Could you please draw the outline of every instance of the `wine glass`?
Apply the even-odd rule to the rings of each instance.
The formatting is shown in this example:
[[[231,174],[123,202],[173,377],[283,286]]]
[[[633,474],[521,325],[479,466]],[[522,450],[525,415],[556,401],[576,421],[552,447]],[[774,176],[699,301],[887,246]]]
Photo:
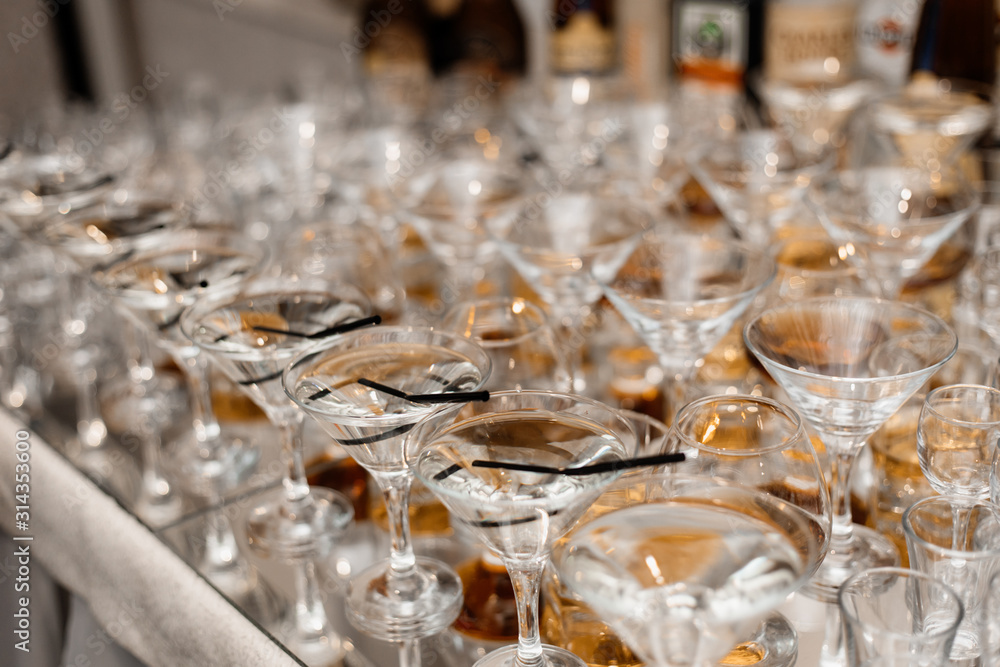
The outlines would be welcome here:
[[[544,389],[556,391],[569,391],[570,381],[567,367],[543,312],[539,307],[521,298],[513,297],[494,297],[459,303],[444,315],[441,326],[443,330],[459,333],[475,341],[491,356],[493,370],[484,389],[492,391],[530,389]]]
[[[795,507],[810,527],[820,557],[814,562],[812,574],[819,566],[829,547],[832,518],[832,506],[819,458],[797,412],[780,403],[766,398],[750,396],[728,395],[707,397],[690,402],[678,413],[669,439],[668,450],[686,454],[686,460],[673,468],[674,472],[725,479],[776,497]],[[785,651],[787,643],[796,644],[796,633],[782,614],[774,613],[768,619],[772,629],[753,647],[765,657]]]
[[[204,352],[263,410],[280,434],[282,459],[285,465],[282,487],[264,494],[249,514],[247,532],[251,547],[266,556],[273,554],[294,562],[297,568],[295,615],[290,627],[282,629],[283,639],[291,649],[312,664],[331,664],[344,657],[344,648],[330,626],[320,598],[311,559],[325,555],[353,518],[353,507],[345,496],[329,489],[310,487],[306,479],[302,434],[305,416],[286,396],[281,385],[281,374],[292,358],[324,337],[334,336],[347,327],[372,323],[370,302],[360,290],[350,285],[286,275],[254,281],[236,294],[220,294],[203,299],[183,313],[180,324],[185,335]]]
[[[377,327],[370,330],[352,332],[309,349],[289,365],[282,378],[286,394],[309,415],[373,477],[384,495],[391,537],[391,551],[388,561],[377,562],[351,579],[347,596],[348,617],[357,628],[374,637],[401,643],[400,658],[404,665],[419,664],[419,655],[415,655],[415,640],[441,632],[455,620],[463,597],[459,576],[443,562],[413,556],[408,517],[409,490],[412,479],[404,454],[403,438],[423,418],[431,422],[445,419],[461,406],[451,400],[468,401],[468,392],[479,389],[487,380],[492,366],[488,355],[472,341],[458,335],[416,327]]]
[[[604,619],[647,664],[665,667],[672,665],[710,665],[718,661],[766,615],[806,582],[822,556],[812,522],[794,506],[774,496],[722,480],[671,473],[625,477],[609,487],[553,555],[553,562],[566,585]]]
[[[744,130],[700,145],[689,154],[688,163],[691,173],[708,192],[742,241],[761,248],[769,243],[777,231],[795,216],[807,188],[813,180],[833,167],[832,155],[803,154],[793,148],[784,136],[773,130]]]
[[[507,566],[518,598],[519,644],[496,650],[477,661],[476,667],[531,665],[583,667],[585,663],[568,651],[541,643],[538,624],[538,600],[540,580],[552,543],[567,531],[599,494],[601,488],[619,476],[613,469],[585,474],[565,474],[565,470],[624,460],[635,451],[635,436],[628,422],[614,410],[595,401],[568,394],[526,390],[491,394],[488,401],[470,404],[454,419],[422,422],[407,436],[406,453],[415,474],[448,508],[454,519],[473,532]],[[526,464],[529,470],[519,469],[518,464]]]
[[[898,553],[889,540],[871,530],[852,524],[848,485],[854,461],[869,437],[954,354],[958,344],[956,334],[943,320],[914,306],[868,297],[821,297],[769,308],[752,319],[743,330],[745,343],[817,432],[831,458],[831,493],[834,515],[830,552],[810,583],[810,592],[822,599],[832,599],[838,586],[851,575],[872,566],[898,564]]]
[[[614,279],[603,284],[608,299],[659,358],[664,375],[667,424],[684,401],[684,387],[691,380],[704,357],[725,335],[758,294],[775,276],[775,263],[762,253],[736,242],[702,237],[672,236],[660,231],[643,239]]]
[[[981,385],[959,384],[938,387],[926,395],[921,409],[917,429],[917,451],[920,467],[931,486],[937,493],[966,499],[971,506],[976,500],[986,500],[989,496],[989,477],[1000,434],[1000,390]],[[956,498],[953,507],[952,525],[954,530],[953,541],[955,545],[961,544],[968,524],[968,514]]]
[[[447,300],[472,298],[478,282],[485,277],[484,267],[496,256],[496,245],[485,230],[487,225],[507,226],[521,200],[525,187],[523,179],[517,171],[483,159],[462,158],[443,162],[422,169],[406,181],[399,196],[402,218],[413,226],[431,251],[447,269],[448,290],[452,293]]]
[[[182,312],[208,294],[237,290],[263,268],[267,256],[259,244],[231,229],[205,226],[178,230],[167,240],[151,239],[132,254],[94,270],[92,280],[105,291],[134,323],[154,338],[156,344],[170,354],[186,374],[194,412],[193,435],[174,444],[169,463],[192,492],[215,498],[242,479],[254,468],[260,451],[243,440],[224,438],[212,411],[208,359],[183,333],[179,324]]]
[[[588,192],[558,189],[554,194],[542,193],[528,201],[511,221],[506,218],[493,221],[486,227],[498,244],[500,252],[547,305],[563,339],[575,391],[582,393],[587,384],[582,374],[583,349],[580,329],[602,294],[600,283],[610,281],[653,222],[645,210],[620,198],[605,197]]]
[[[877,283],[882,297],[898,300],[904,284],[924,266],[942,244],[977,210],[980,200],[979,191],[954,167],[935,172],[921,167],[868,167],[831,173],[816,179],[809,188],[807,200],[832,238],[845,248],[849,259],[859,263]]]

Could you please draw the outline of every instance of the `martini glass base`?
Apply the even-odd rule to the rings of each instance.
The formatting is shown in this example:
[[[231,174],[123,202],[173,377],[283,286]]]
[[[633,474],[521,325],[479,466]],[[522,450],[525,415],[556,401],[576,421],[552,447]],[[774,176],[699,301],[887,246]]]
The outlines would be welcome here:
[[[347,652],[342,639],[332,632],[318,634],[314,636],[302,636],[295,631],[294,622],[289,620],[276,630],[276,638],[308,667],[347,667]]]
[[[798,640],[796,631],[784,615],[776,612],[764,619],[747,639],[732,649],[726,657],[719,661],[718,666],[751,665],[758,667],[792,667],[796,662],[798,654]]]
[[[195,496],[211,497],[235,488],[247,480],[254,471],[261,457],[261,449],[257,443],[243,436],[227,433],[224,428],[213,444],[201,443],[193,433],[171,444],[164,456],[164,464],[170,469],[187,492]]]
[[[849,577],[863,570],[878,567],[899,567],[900,561],[898,550],[890,540],[877,532],[866,527],[853,524],[853,537],[846,547],[841,549],[834,543],[820,568],[802,590],[803,594],[821,601],[836,604],[837,594],[841,585]]]
[[[137,516],[153,529],[163,527],[174,522],[182,516],[183,502],[181,495],[172,489],[162,494],[143,488],[134,502],[133,510]]]
[[[574,654],[564,649],[549,645],[543,643],[543,659],[542,666],[547,667],[587,667],[587,664]],[[490,653],[474,664],[473,667],[519,667],[516,661],[517,645],[512,645],[497,650]]]
[[[247,536],[251,547],[264,558],[275,557],[288,560],[315,557],[328,553],[336,537],[343,533],[353,518],[353,505],[343,494],[327,489],[310,487],[309,495],[297,502],[288,501],[284,487],[263,494],[259,505],[252,510],[247,520]]]
[[[390,642],[402,641],[435,635],[447,629],[457,618],[463,601],[461,581],[456,573],[444,563],[433,559],[418,557],[410,591],[402,590],[406,584],[397,587],[401,594],[390,595],[388,589],[389,560],[384,560],[361,572],[351,579],[347,599],[348,616],[351,623],[367,635]]]

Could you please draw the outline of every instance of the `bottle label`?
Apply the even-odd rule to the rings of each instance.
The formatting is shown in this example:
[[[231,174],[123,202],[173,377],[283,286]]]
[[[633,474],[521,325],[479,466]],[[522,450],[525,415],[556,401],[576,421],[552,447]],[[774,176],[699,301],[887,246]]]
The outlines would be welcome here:
[[[676,4],[673,57],[682,75],[695,78],[739,80],[746,67],[748,55],[747,33],[748,29],[748,16],[744,5],[731,2],[686,2]]]
[[[911,53],[913,49],[920,6],[910,0],[871,0],[859,7],[857,19],[856,44],[856,58],[860,72],[897,85],[904,83],[908,75]]]
[[[769,6],[764,46],[765,69],[768,75],[777,78],[796,78],[806,74],[821,76],[847,72],[854,61],[855,5],[851,2],[836,2],[824,5],[774,4]]]
[[[572,15],[561,29],[553,33],[551,39],[552,70],[561,73],[590,72],[607,72],[614,68],[616,60],[616,39],[612,30],[602,25],[594,11],[578,11]]]

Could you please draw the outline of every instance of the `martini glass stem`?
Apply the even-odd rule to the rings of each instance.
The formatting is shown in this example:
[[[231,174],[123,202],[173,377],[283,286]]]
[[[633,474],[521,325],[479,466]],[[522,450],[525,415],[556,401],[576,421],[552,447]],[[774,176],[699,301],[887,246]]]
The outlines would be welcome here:
[[[673,423],[674,418],[678,411],[686,404],[687,390],[688,383],[694,378],[694,364],[689,367],[678,365],[675,359],[661,357],[660,364],[663,374],[663,381],[662,388],[663,394],[664,422],[668,425]]]
[[[192,401],[193,423],[196,437],[201,445],[207,449],[212,449],[216,446],[221,430],[213,411],[209,373],[209,362],[206,355],[197,352],[183,360]]]
[[[852,447],[848,449],[839,450],[831,459],[831,476],[830,487],[833,510],[833,520],[831,540],[831,552],[836,553],[839,559],[849,558],[849,553],[853,536],[853,526],[850,499],[850,477],[860,448]]]
[[[309,497],[309,487],[305,469],[303,446],[304,413],[289,410],[288,415],[274,421],[279,431],[281,442],[281,450],[286,466],[286,473],[283,479],[283,484],[285,491],[284,502],[291,506],[298,505]]]
[[[333,633],[323,603],[317,578],[315,562],[309,557],[293,560],[296,597],[294,613],[294,631],[297,643],[306,644],[318,642],[333,638]]]
[[[516,667],[541,667],[545,664],[539,630],[538,608],[540,585],[540,575],[545,562],[504,559],[505,565],[509,573],[515,594],[518,616],[518,642],[515,663]]]
[[[586,304],[575,297],[566,297],[550,305],[551,316],[554,323],[553,327],[564,351],[567,368],[571,379],[573,391],[577,393],[585,393],[586,387],[586,377],[584,372],[585,342],[584,330],[588,323],[587,318],[591,311]]]
[[[970,499],[969,504],[965,505],[958,503],[952,503],[952,550],[965,550],[965,546],[973,501]]]
[[[413,551],[409,522],[409,496],[412,480],[408,474],[394,474],[378,473],[374,475],[383,495],[391,539],[390,564],[390,576],[394,579],[389,584],[393,595],[405,595],[402,586],[405,580],[415,573],[415,555]]]
[[[422,661],[420,651],[420,646],[419,639],[408,639],[399,643],[398,655],[399,657],[399,667],[420,667]]]

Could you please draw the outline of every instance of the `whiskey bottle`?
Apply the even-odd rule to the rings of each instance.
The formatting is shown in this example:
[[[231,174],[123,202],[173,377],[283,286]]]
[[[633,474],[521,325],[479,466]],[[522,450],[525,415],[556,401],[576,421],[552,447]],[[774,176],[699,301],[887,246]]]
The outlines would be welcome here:
[[[549,12],[550,40],[550,68],[553,74],[561,76],[588,75],[605,75],[613,73],[618,68],[618,48],[613,0],[554,0],[553,9]]]

